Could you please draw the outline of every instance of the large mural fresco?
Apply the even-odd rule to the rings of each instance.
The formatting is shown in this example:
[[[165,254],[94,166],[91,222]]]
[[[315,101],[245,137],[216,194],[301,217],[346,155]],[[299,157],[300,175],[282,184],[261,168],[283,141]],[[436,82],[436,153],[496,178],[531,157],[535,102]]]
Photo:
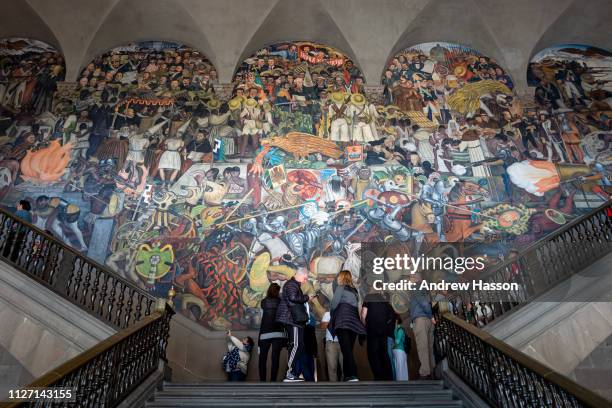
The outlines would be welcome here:
[[[176,309],[205,326],[216,330],[258,327],[260,302],[270,282],[284,283],[300,265],[312,272],[305,290],[319,293],[311,308],[321,318],[331,298],[334,278],[341,269],[349,269],[360,283],[360,244],[380,241],[392,251],[424,253],[459,241],[465,249],[485,252],[493,263],[554,230],[578,215],[598,206],[610,196],[610,120],[601,95],[592,103],[593,88],[575,86],[579,93],[551,104],[548,98],[535,97],[536,103],[517,100],[512,79],[496,62],[468,47],[444,43],[421,44],[401,51],[387,62],[378,93],[368,90],[358,66],[340,50],[310,42],[282,42],[257,51],[237,68],[228,98],[215,91],[218,73],[202,53],[180,44],[152,41],[115,48],[84,66],[76,86],[60,82],[61,56],[40,45],[17,56],[7,44],[8,64],[1,66],[0,87],[32,89],[30,96],[2,98],[0,192],[3,205],[10,209],[22,198],[32,202],[34,224],[162,298],[172,286],[177,290]],[[538,76],[536,60],[529,71],[538,95],[542,95],[542,82],[550,73]],[[601,82],[608,66],[599,56],[591,74]],[[407,299],[398,291],[391,300],[398,313],[406,311]],[[554,74],[556,88],[562,89],[571,76]],[[21,75],[34,60],[35,76]]]

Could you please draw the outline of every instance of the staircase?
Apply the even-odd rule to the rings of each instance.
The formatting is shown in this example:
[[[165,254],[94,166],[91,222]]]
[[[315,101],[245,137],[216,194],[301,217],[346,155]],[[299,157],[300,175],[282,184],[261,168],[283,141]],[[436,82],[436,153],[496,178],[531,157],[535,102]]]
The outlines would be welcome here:
[[[74,388],[79,407],[244,407],[486,407],[486,400],[491,406],[510,407],[536,407],[540,406],[570,408],[592,407],[610,408],[612,403],[476,327],[474,317],[469,323],[449,313],[440,314],[436,327],[435,344],[444,381],[331,383],[205,383],[199,384],[161,383],[168,363],[166,356],[171,317],[174,313],[170,306],[99,264],[87,258],[45,233],[0,210],[0,261],[4,262],[119,332],[32,382],[28,388]],[[537,242],[484,276],[482,280],[501,281],[503,275],[517,270],[523,287],[521,303],[518,296],[469,294],[468,302],[480,299],[481,304],[489,304],[493,315],[478,321],[479,326],[509,315],[553,287],[574,276],[612,252],[612,200]],[[8,407],[26,406],[21,402],[13,402]],[[57,406],[51,403],[36,406]]]
[[[408,407],[464,407],[463,403],[454,396],[452,390],[445,388],[443,381],[420,381],[416,382],[369,382],[347,383],[304,383],[294,384],[272,383],[226,383],[192,384],[165,383],[161,391],[156,392],[152,401],[147,402],[146,407],[155,408],[196,407],[234,408],[251,407],[348,407],[352,408],[379,407],[391,407],[395,408]]]

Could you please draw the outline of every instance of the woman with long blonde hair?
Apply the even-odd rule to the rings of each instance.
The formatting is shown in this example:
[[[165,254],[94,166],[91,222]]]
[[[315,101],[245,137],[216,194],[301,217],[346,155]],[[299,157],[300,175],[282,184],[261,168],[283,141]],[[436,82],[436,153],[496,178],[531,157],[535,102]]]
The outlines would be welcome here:
[[[359,298],[357,290],[354,285],[351,272],[346,269],[338,273],[337,280],[338,286],[334,293],[330,307],[331,319],[329,326],[332,336],[337,335],[343,358],[343,371],[345,381],[358,381],[356,364],[353,353],[353,349],[355,341],[358,336],[364,336],[366,332],[365,328],[360,319],[358,310],[359,302]]]

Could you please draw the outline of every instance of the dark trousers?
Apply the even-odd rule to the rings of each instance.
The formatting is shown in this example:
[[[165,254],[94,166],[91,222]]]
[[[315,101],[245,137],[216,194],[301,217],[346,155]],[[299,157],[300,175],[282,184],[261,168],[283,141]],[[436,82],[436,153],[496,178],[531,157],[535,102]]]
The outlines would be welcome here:
[[[239,381],[244,381],[246,380],[246,376],[242,371],[238,370],[234,371],[232,371],[227,373],[228,375],[228,381],[236,382]]]
[[[300,359],[296,362],[296,374],[298,377],[301,373],[303,376],[305,381],[314,381],[314,375],[315,369],[314,371],[315,361],[314,356],[306,352],[302,352]]]
[[[525,149],[525,150],[529,151],[529,150],[528,144],[531,143],[532,144],[534,148],[538,149],[538,144],[534,134],[533,134],[529,132],[525,132],[522,136],[522,143]]]
[[[351,330],[347,329],[337,329],[336,334],[338,338],[343,358],[343,371],[345,380],[352,377],[357,377],[357,370],[355,360],[353,353],[353,349],[357,334]]]
[[[387,343],[387,336],[367,336],[367,354],[369,363],[374,376],[374,379],[380,381],[392,381],[393,377],[392,372],[391,362],[389,358]]]
[[[89,141],[89,147],[87,150],[86,154],[86,158],[88,159],[93,155],[95,154],[98,148],[104,139],[104,135],[98,134],[94,132],[90,134]]]
[[[277,381],[279,366],[280,354],[283,346],[284,346],[286,339],[282,338],[272,338],[274,339],[259,340],[259,373],[260,381],[264,382],[266,381],[267,363],[268,353],[271,347],[272,350],[271,357],[271,370],[270,381],[273,382]]]
[[[288,369],[287,374],[296,375],[297,370],[295,366],[297,362],[300,358],[303,352],[304,348],[304,328],[302,327],[287,325],[286,328],[288,335],[289,346],[288,365]]]

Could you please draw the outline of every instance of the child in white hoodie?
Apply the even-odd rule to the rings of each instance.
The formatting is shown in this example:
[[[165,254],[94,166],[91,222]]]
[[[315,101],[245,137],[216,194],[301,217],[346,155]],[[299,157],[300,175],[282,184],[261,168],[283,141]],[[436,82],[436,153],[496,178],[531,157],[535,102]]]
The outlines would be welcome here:
[[[248,364],[254,343],[253,339],[250,337],[246,337],[239,339],[231,334],[231,330],[227,332],[228,346],[228,351],[223,358],[223,367],[228,376],[228,381],[245,381],[247,376]]]

